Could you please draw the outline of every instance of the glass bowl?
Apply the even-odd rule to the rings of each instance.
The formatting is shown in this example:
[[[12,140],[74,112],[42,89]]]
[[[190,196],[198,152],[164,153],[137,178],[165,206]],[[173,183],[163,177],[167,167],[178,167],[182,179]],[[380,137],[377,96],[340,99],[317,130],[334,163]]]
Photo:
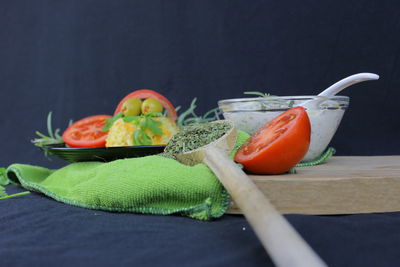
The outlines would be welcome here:
[[[309,149],[302,162],[312,161],[317,158],[322,154],[329,144],[336,131],[349,104],[349,97],[345,96],[319,97],[321,96],[284,96],[278,97],[272,96],[270,97],[242,98],[221,100],[217,103],[222,112],[225,119],[232,121],[236,128],[252,134],[263,125],[283,112],[295,106],[305,104],[306,110],[310,119],[311,125],[311,141]],[[309,104],[311,100],[315,101],[313,106]]]

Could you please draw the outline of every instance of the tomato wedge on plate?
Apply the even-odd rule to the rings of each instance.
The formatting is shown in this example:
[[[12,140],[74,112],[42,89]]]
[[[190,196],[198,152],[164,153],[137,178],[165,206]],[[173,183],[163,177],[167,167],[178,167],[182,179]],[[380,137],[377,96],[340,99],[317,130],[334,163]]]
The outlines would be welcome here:
[[[310,142],[311,128],[309,119],[304,107],[295,107],[281,114],[257,130],[242,146],[235,155],[235,160],[244,166],[244,169],[252,173],[259,174],[280,174],[286,172],[300,162],[307,152],[309,147]]]
[[[71,147],[105,147],[105,140],[107,136],[108,132],[103,132],[102,129],[105,124],[107,119],[112,117],[108,115],[94,115],[80,120],[75,122],[68,127],[64,132],[62,136],[63,139],[66,144]]]
[[[177,114],[174,106],[167,98],[160,94],[152,90],[146,89],[141,89],[133,92],[127,95],[121,100],[116,109],[114,113],[114,115],[115,115],[121,111],[123,103],[128,99],[131,98],[137,98],[142,99],[151,98],[155,99],[160,102],[167,112],[169,117],[175,122],[177,118]]]

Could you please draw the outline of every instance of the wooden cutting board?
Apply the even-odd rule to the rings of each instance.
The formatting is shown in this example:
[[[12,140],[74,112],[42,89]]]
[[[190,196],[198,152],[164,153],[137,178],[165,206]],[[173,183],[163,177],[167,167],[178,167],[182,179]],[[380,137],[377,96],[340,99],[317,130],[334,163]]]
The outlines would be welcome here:
[[[400,211],[400,156],[376,156],[354,157],[337,156],[330,159],[325,163],[317,166],[296,168],[297,174],[271,175],[249,175],[259,188],[264,192],[274,205],[281,213],[308,214],[320,215],[327,214],[345,214]],[[236,214],[241,213],[232,201],[227,213]]]

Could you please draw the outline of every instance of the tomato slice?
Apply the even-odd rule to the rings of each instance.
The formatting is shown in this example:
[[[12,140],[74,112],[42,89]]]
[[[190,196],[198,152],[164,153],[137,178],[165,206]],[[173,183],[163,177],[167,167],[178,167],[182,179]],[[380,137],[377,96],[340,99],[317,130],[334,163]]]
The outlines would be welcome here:
[[[235,155],[235,160],[244,166],[244,169],[252,173],[259,174],[280,174],[286,172],[300,162],[307,152],[309,147],[310,142],[311,128],[309,119],[304,107],[295,107],[281,114],[257,130],[242,146]]]
[[[167,112],[169,117],[175,122],[177,118],[177,114],[174,106],[167,98],[160,94],[152,90],[146,89],[141,89],[133,92],[127,95],[121,100],[116,109],[114,113],[114,115],[115,115],[121,111],[122,105],[127,99],[132,98],[137,98],[142,99],[151,98],[155,99],[160,102]]]
[[[108,132],[103,132],[102,129],[106,122],[106,118],[107,119],[112,117],[109,115],[94,115],[80,120],[75,122],[68,127],[64,132],[62,136],[63,139],[66,144],[71,147],[105,147],[105,140],[107,136]]]

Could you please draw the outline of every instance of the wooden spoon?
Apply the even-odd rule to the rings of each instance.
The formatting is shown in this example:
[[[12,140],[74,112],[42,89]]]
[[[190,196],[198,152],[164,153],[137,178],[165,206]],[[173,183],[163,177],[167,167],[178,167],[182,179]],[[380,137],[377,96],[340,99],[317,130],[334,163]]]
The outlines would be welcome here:
[[[236,130],[231,123],[232,128],[223,136],[217,140],[203,147],[178,155],[177,159],[181,162],[187,165],[193,165],[202,162],[209,166],[229,193],[248,221],[273,261],[277,266],[290,267],[305,266],[303,267],[327,266],[322,260],[278,211],[274,207],[266,197],[243,171],[228,157],[228,153],[232,150],[236,140]],[[223,121],[218,121],[214,123],[220,123]]]

